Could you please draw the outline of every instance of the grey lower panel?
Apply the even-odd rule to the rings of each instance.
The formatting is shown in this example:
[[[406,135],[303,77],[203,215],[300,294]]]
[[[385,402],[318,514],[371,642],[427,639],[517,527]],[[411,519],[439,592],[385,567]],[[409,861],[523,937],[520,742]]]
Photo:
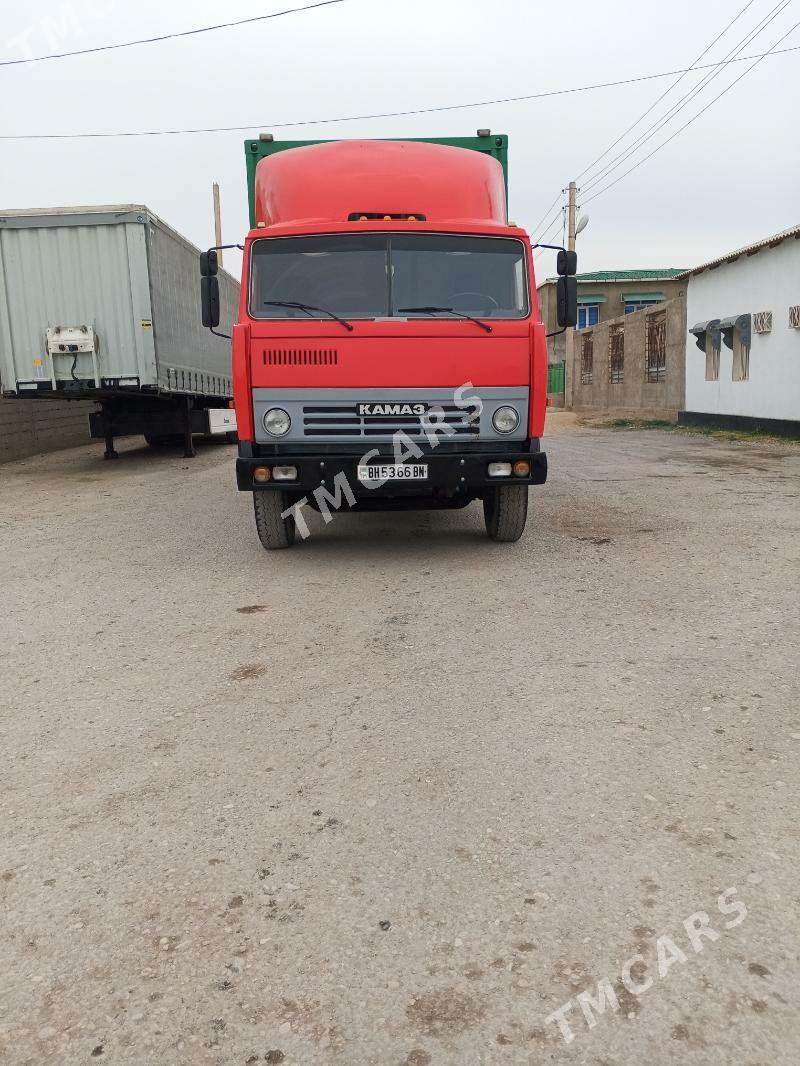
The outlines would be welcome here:
[[[374,388],[354,389],[253,389],[256,439],[260,442],[329,443],[362,443],[391,441],[395,433],[402,430],[412,439],[424,437],[425,431],[419,416],[365,417],[358,414],[357,405],[363,403],[425,403],[440,408],[443,414],[430,416],[431,424],[444,420],[454,432],[440,439],[472,441],[521,440],[527,437],[529,391],[526,386],[446,389]],[[270,435],[263,426],[264,415],[275,406],[288,412],[292,422],[289,433],[279,439]],[[491,422],[495,411],[505,405],[513,406],[521,416],[517,430],[508,434],[498,433]]]

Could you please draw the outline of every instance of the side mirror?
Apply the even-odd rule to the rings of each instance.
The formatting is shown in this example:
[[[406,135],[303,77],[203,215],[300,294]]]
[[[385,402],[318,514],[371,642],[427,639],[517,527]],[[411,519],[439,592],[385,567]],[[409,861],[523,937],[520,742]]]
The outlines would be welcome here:
[[[217,276],[202,276],[201,281],[201,293],[202,323],[205,328],[216,328],[220,322],[220,306],[219,283]]]
[[[200,272],[202,277],[212,277],[218,275],[218,255],[216,249],[211,249],[200,254]]]
[[[560,328],[575,327],[578,319],[577,282],[575,276],[560,276],[557,283],[557,322]]]
[[[557,261],[557,274],[560,276],[574,276],[577,272],[577,253],[574,251],[569,251],[562,249],[558,252]]]

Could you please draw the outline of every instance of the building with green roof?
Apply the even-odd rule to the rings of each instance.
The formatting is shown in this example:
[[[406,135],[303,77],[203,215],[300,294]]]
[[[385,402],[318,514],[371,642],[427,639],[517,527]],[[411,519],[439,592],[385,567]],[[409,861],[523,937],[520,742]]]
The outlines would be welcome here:
[[[577,328],[587,328],[613,318],[685,295],[686,282],[678,279],[686,268],[640,268],[621,270],[606,270],[578,273],[577,280],[579,316]],[[548,277],[538,288],[541,313],[548,333],[556,332],[556,277]],[[565,357],[564,334],[549,338],[549,363],[563,362]]]

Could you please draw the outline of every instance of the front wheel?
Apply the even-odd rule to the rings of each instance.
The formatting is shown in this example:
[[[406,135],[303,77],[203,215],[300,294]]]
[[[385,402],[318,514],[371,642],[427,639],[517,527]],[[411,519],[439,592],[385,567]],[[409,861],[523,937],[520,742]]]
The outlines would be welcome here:
[[[291,504],[285,492],[278,490],[255,490],[253,494],[255,518],[259,538],[263,547],[268,550],[286,549],[294,543],[296,534],[296,524],[293,514],[282,518],[282,514]]]
[[[483,501],[484,515],[487,534],[493,540],[499,542],[515,542],[519,540],[525,529],[528,507],[528,485],[502,485],[489,490]]]

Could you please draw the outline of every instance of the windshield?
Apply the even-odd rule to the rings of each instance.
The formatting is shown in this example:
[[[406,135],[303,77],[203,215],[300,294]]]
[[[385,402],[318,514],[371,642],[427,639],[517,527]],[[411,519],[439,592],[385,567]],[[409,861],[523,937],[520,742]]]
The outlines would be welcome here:
[[[448,312],[482,318],[522,318],[528,314],[528,290],[523,243],[515,239],[419,234],[353,234],[256,240],[252,248],[250,311],[255,318],[325,318],[331,312],[346,318],[430,317],[433,307],[437,317],[447,318]],[[267,301],[282,301],[315,305],[317,309],[270,306]]]

